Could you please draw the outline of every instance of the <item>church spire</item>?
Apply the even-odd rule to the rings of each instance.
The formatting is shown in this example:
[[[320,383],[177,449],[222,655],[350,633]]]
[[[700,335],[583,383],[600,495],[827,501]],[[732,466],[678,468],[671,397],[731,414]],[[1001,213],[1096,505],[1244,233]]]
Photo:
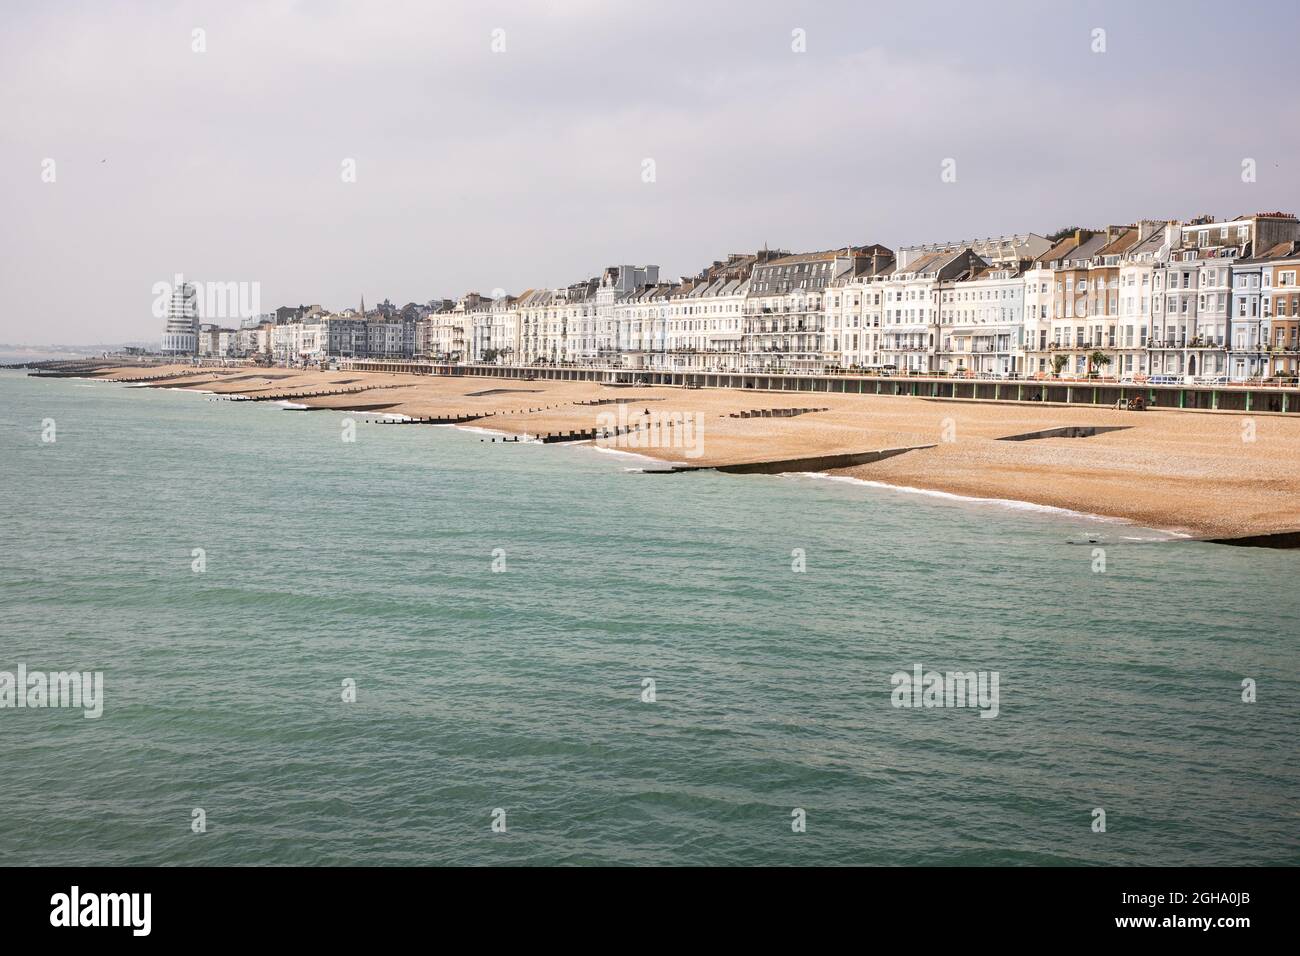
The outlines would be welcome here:
[[[360,301],[360,317],[364,319],[366,315],[366,312],[364,302],[364,295],[362,295]]]

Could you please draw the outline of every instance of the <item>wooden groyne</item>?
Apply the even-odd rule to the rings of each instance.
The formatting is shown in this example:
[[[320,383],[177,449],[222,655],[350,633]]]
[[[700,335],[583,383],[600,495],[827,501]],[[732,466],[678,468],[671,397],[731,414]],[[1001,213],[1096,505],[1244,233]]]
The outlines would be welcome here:
[[[82,369],[61,368],[56,370],[36,369],[28,372],[28,377],[45,378],[97,378],[118,367],[116,366],[95,366]],[[117,379],[122,382],[162,382],[184,377],[192,377],[197,375],[210,376],[212,372],[200,370],[177,372],[159,376],[144,375],[129,379]]]
[[[541,442],[546,443],[591,441],[614,438],[651,429],[649,425],[625,425],[610,427],[599,427],[590,429],[548,433],[537,436]],[[658,423],[658,428],[671,427],[671,422]]]
[[[791,408],[751,409],[730,413],[730,417],[746,419],[751,418],[777,418],[794,417],[805,414],[828,411],[829,407],[817,407],[813,408]]]
[[[63,378],[96,378],[103,370],[97,367],[78,370],[74,369],[46,370],[32,370],[27,373],[29,377],[48,379]],[[24,368],[27,366],[7,366],[11,368]]]
[[[385,419],[378,424],[432,424],[436,425],[459,424],[495,417],[530,414],[565,406],[570,403],[560,403],[555,405],[516,410],[502,410],[472,413],[459,413],[447,416],[435,416],[409,417],[401,419]]]
[[[446,416],[429,416],[382,419],[374,423],[382,425],[447,425],[462,424],[483,419],[494,413],[479,413],[477,414],[461,414]]]
[[[146,369],[163,363],[158,362],[132,361],[125,357],[117,359],[74,359],[36,360],[0,365],[0,368],[19,370],[26,369],[35,377],[61,378],[66,377],[94,377],[99,374],[125,368]]]
[[[386,402],[384,403],[372,403],[356,405],[352,405],[347,408],[336,408],[328,406],[291,406],[284,410],[292,412],[322,412],[326,411],[341,412],[374,412],[394,408],[400,406],[401,402]]]
[[[407,387],[402,385],[374,385],[343,389],[309,391],[305,392],[272,394],[268,395],[241,393],[228,396],[229,401],[249,401],[253,402],[272,401],[294,401],[306,398],[315,398],[354,394],[403,387]]]
[[[116,381],[133,384],[143,384],[148,387],[167,388],[182,387],[188,383],[176,381],[180,379],[193,379],[221,381],[223,376],[215,374],[212,370],[195,369],[158,376],[145,375],[127,379],[117,379]]]
[[[617,398],[610,398],[586,400],[581,400],[571,403],[577,406],[595,406],[620,405],[646,403],[663,401],[666,399],[659,397],[622,396]]]

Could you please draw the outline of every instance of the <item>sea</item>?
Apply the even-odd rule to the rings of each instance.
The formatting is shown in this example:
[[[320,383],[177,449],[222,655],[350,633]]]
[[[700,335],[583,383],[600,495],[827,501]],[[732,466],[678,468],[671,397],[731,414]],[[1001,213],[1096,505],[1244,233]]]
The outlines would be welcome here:
[[[0,672],[101,672],[101,716],[79,707],[0,707],[0,859],[10,865],[917,865],[1300,864],[1300,666],[1300,552],[1215,546],[1076,513],[931,495],[811,475],[641,474],[639,459],[586,446],[493,442],[480,430],[375,423],[370,415],[218,400],[210,394],[0,372]],[[973,671],[996,700],[912,691]]]

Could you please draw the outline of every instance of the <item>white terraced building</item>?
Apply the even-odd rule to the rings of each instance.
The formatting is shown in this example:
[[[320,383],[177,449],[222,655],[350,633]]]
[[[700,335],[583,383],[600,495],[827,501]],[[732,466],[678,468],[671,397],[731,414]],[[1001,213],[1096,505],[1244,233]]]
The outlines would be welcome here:
[[[702,278],[678,287],[670,298],[663,367],[675,370],[706,371],[712,370],[737,371],[741,370],[741,343],[743,335],[744,310],[749,287],[748,275],[724,275],[714,278]]]
[[[941,286],[963,274],[983,267],[987,263],[972,250],[968,248],[957,252],[945,251],[927,254],[905,266],[897,266],[882,284],[883,297],[881,361],[899,370],[918,374],[938,371],[938,326]]]
[[[826,367],[828,320],[826,303],[833,289],[868,271],[879,272],[893,253],[883,246],[872,245],[809,253],[773,256],[765,251],[753,268],[745,310],[741,345],[743,368],[759,371],[819,372]]]
[[[1110,372],[1120,378],[1144,376],[1150,373],[1150,337],[1154,322],[1154,312],[1158,299],[1157,284],[1163,281],[1164,266],[1168,255],[1168,229],[1165,223],[1148,223],[1149,229],[1120,261],[1118,275],[1119,301],[1119,331],[1114,368]]]
[[[894,270],[892,257],[881,254],[875,257],[852,277],[832,286],[825,299],[826,331],[824,358],[828,366],[864,370],[880,370],[880,350],[882,342],[883,284]]]
[[[1005,376],[1022,372],[1024,323],[1023,312],[1025,281],[1018,266],[1009,264],[1002,266],[980,266],[955,280],[940,284],[938,315],[938,370],[950,375],[972,374]]]
[[[777,250],[731,256],[678,283],[660,283],[656,266],[610,266],[597,277],[562,288],[534,289],[493,301],[471,294],[433,310],[419,323],[418,341],[404,329],[363,325],[365,342],[330,333],[322,347],[330,354],[418,355],[443,361],[566,364],[688,371],[776,371],[818,373],[831,369],[942,375],[1035,376],[1098,374],[1136,382],[1149,376],[1249,378],[1295,367],[1270,357],[1300,335],[1293,315],[1270,317],[1272,260],[1293,254],[1300,226],[1291,215],[1271,212],[1220,223],[1205,219],[1184,223],[1152,220],[1066,234],[1053,242],[1035,234],[905,248],[898,257],[879,245],[797,254]],[[302,356],[311,346],[302,332],[282,332],[277,354]],[[1300,300],[1288,294],[1278,301],[1290,311]]]
[[[670,296],[678,287],[674,285],[659,284],[631,292],[616,301],[613,307],[617,334],[615,349],[618,355],[618,364],[631,368],[661,368],[666,346],[670,307]]]

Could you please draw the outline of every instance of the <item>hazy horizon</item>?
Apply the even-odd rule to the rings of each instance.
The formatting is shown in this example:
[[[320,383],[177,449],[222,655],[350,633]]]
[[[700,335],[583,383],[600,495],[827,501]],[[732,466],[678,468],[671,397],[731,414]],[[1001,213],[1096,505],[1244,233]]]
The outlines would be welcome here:
[[[596,3],[500,4],[190,3],[155,10],[143,2],[11,4],[0,44],[4,208],[10,211],[0,274],[12,305],[0,322],[0,343],[45,345],[153,341],[163,329],[151,310],[156,282],[259,282],[262,310],[313,302],[337,309],[389,298],[395,303],[575,283],[614,263],[657,263],[665,279],[688,274],[729,253],[769,247],[800,251],[875,242],[888,246],[1198,215],[1300,210],[1291,62],[1297,8],[1280,2],[1140,8],[1103,2],[1059,10],[1022,2],[993,7],[938,2],[872,9],[849,3],[677,4],[605,9]],[[955,160],[956,182],[940,179],[947,159]],[[1244,160],[1255,161],[1255,182],[1242,181]]]

